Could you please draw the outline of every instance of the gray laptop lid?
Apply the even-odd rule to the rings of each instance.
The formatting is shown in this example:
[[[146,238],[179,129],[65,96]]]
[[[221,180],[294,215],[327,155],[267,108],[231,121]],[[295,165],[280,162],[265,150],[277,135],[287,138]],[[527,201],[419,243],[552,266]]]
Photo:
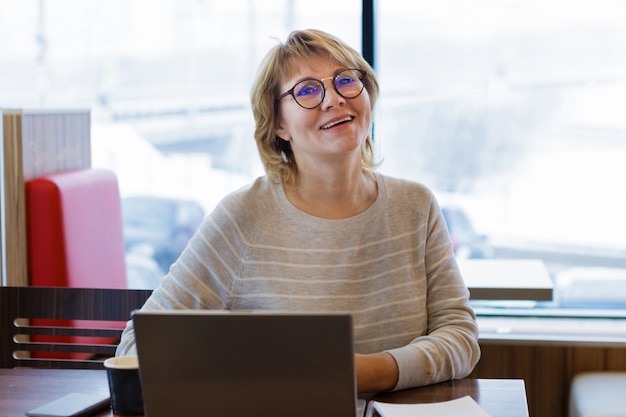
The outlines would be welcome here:
[[[352,319],[349,314],[317,314],[258,312],[233,312],[201,310],[160,312],[137,312],[133,316],[146,413],[146,417],[199,416],[241,417],[261,416],[284,417],[353,417],[357,414]]]

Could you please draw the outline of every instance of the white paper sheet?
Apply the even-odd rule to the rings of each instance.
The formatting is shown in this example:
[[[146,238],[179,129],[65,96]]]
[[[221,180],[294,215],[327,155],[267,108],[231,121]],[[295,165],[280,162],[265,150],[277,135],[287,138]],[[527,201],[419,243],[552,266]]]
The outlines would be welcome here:
[[[395,404],[372,401],[369,406],[368,416],[372,416],[374,407],[378,413],[384,417],[491,417],[469,396],[465,396],[457,399],[443,402],[419,404]]]

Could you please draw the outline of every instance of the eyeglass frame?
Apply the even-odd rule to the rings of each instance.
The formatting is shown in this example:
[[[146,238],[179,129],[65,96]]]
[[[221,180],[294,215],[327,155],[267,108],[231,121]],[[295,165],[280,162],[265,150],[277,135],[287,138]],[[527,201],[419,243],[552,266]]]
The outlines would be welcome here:
[[[296,103],[302,108],[311,110],[320,106],[324,101],[326,90],[324,83],[325,80],[333,80],[332,84],[335,91],[342,97],[346,99],[352,99],[360,96],[365,88],[365,84],[364,80],[367,75],[367,71],[356,68],[346,68],[337,71],[333,76],[320,79],[313,78],[311,77],[300,80],[289,90],[283,93],[278,97],[276,98],[275,102],[278,102],[288,95],[291,95]],[[320,83],[322,87],[322,92],[320,102],[313,107],[306,107],[299,103],[294,93],[295,87],[306,81],[316,81]],[[361,74],[361,78],[359,80],[362,84],[362,88],[358,94],[352,97],[347,97],[342,94],[337,87],[336,83],[334,81],[338,75],[346,71],[356,71]]]

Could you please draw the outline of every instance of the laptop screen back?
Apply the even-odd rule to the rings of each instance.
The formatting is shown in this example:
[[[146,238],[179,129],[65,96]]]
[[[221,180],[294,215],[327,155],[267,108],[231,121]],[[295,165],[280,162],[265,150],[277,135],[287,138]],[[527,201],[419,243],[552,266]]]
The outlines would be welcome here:
[[[356,413],[356,388],[354,372],[354,356],[351,315],[345,314],[316,314],[261,312],[233,312],[201,310],[160,312],[137,312],[133,316],[146,413],[147,417],[167,417],[183,415],[209,415],[235,417],[266,415],[274,417],[354,417]]]

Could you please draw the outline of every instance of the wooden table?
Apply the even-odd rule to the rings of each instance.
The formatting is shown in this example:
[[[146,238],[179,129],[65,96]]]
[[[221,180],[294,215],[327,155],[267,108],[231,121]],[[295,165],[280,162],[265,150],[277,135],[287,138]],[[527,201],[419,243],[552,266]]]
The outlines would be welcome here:
[[[15,368],[13,369],[0,369],[0,417],[23,417],[26,411],[39,406],[73,392],[95,393],[100,392],[108,393],[108,384],[105,370],[59,370]],[[100,416],[112,416],[111,412],[107,411],[97,415]]]
[[[398,403],[430,403],[450,400],[469,395],[492,417],[528,417],[528,406],[524,381],[520,379],[462,379],[406,390],[376,395],[374,399],[381,402]]]
[[[107,380],[105,371],[95,370],[43,370],[19,369],[0,369],[0,417],[23,417],[26,411],[73,392],[108,392]],[[406,403],[435,402],[453,399],[468,395],[472,396],[491,417],[528,417],[528,411],[525,388],[523,380],[498,379],[465,379],[391,393],[376,395],[374,399],[387,402]],[[100,417],[113,415],[109,410],[96,415]]]
[[[470,298],[474,300],[524,300],[538,300],[549,301],[553,299],[553,283],[549,273],[543,261],[538,259],[457,259],[459,267],[470,294]]]

